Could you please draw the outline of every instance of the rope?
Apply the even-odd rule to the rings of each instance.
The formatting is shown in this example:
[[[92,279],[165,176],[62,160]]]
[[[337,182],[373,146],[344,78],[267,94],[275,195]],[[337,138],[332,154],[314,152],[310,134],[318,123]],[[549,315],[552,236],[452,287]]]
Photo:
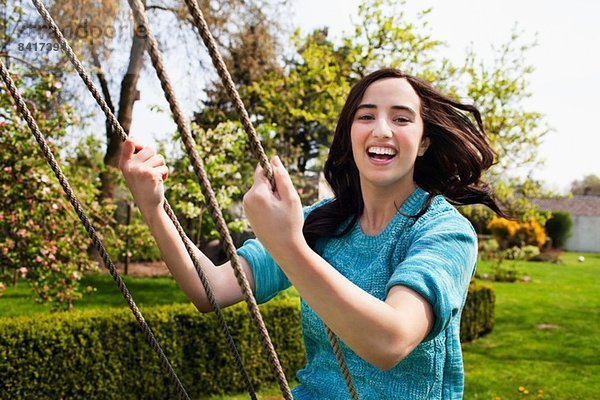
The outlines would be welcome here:
[[[275,190],[275,184],[271,169],[264,151],[246,109],[236,88],[224,61],[219,51],[201,10],[196,0],[184,0],[193,18],[194,23],[203,41],[207,48],[214,66],[225,87],[228,94],[232,100],[250,141],[250,147],[253,154],[258,160],[265,173],[266,177],[270,180],[273,190]],[[348,368],[337,338],[327,325],[325,325],[328,337],[331,344],[352,399],[358,400],[357,392],[352,381],[351,375]]]
[[[248,391],[252,399],[256,399],[256,395],[248,374],[244,367],[239,353],[236,347],[223,315],[222,311],[217,302],[209,282],[201,267],[200,261],[196,255],[191,244],[187,238],[183,229],[170,205],[165,198],[164,208],[173,223],[185,246],[196,270],[207,295],[208,300],[215,311],[218,323],[225,335],[227,343],[233,353],[238,368],[243,378]],[[55,22],[48,12],[44,5],[38,0],[32,0],[34,5],[63,50],[103,112],[114,129],[120,136],[122,141],[127,140],[127,135],[110,108],[100,93],[82,64],[77,57]]]
[[[15,101],[17,107],[36,139],[45,158],[61,185],[74,210],[83,224],[89,236],[116,283],[120,291],[141,327],[146,339],[154,351],[158,354],[161,365],[166,369],[171,380],[175,387],[177,392],[182,399],[190,399],[184,388],[143,316],[131,296],[125,284],[119,275],[103,244],[99,238],[91,222],[84,212],[81,203],[75,195],[71,186],[56,161],[45,139],[24,100],[18,91],[4,63],[0,57],[0,74],[11,95]]]
[[[187,6],[193,18],[194,24],[198,31],[207,49],[211,59],[224,86],[234,105],[249,139],[249,143],[251,151],[263,169],[267,178],[271,183],[273,190],[275,190],[275,182],[271,167],[248,113],[235,86],[231,76],[219,51],[201,10],[196,0],[185,0]]]
[[[140,0],[127,0],[133,12],[134,18],[139,25],[144,27],[148,42],[148,51],[179,131],[187,153],[207,201],[207,205],[216,224],[217,229],[224,242],[224,248],[231,262],[234,273],[250,312],[251,317],[259,332],[262,344],[265,350],[285,399],[293,399],[288,383],[270,338],[247,279],[243,271],[232,239],[213,190],[204,168],[203,163],[196,150],[194,141],[189,128],[189,124],[181,110],[163,63],[158,44],[151,31],[145,12],[144,7]]]
[[[340,346],[337,338],[330,328],[325,325],[326,331],[331,345],[339,365],[347,387],[351,397],[354,400],[358,400],[359,398],[355,387],[350,373],[347,367],[344,355]]]

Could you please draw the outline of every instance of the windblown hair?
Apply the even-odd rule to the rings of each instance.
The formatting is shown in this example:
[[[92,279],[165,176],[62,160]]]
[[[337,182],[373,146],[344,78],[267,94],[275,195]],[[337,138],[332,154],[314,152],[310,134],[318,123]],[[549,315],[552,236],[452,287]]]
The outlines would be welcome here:
[[[476,107],[458,102],[434,88],[426,81],[403,73],[395,69],[381,69],[366,76],[353,86],[341,111],[324,170],[325,177],[335,195],[335,199],[311,212],[304,222],[303,233],[308,243],[312,245],[318,237],[341,237],[351,230],[363,212],[364,206],[360,184],[359,173],[353,156],[350,131],[355,114],[368,87],[378,80],[389,78],[402,78],[407,80],[421,100],[420,112],[424,123],[423,137],[429,138],[430,144],[423,156],[417,157],[414,172],[414,180],[419,187],[430,193],[429,199],[416,218],[423,214],[435,195],[442,195],[454,205],[483,204],[501,216],[505,216],[497,202],[489,185],[480,180],[482,173],[494,164],[495,153],[487,139],[480,114]],[[342,231],[338,233],[341,223],[352,218]],[[471,120],[466,113],[470,113],[476,122]]]

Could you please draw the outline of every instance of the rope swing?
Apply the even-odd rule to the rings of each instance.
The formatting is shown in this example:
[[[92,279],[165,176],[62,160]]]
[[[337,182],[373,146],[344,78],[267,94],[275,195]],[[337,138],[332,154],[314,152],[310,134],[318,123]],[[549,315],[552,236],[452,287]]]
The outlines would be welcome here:
[[[288,400],[293,400],[289,386],[252,292],[239,260],[233,241],[200,157],[195,147],[195,143],[189,128],[189,123],[182,112],[163,64],[161,53],[149,25],[144,6],[140,0],[128,0],[136,23],[145,33],[148,52],[182,139],[184,146],[207,202],[208,208],[215,222],[245,301],[248,306],[251,317],[259,332],[261,340],[284,398]],[[184,388],[131,296],[90,221],[55,159],[44,137],[16,87],[5,65],[0,58],[0,74],[24,119],[35,137],[45,157],[92,241],[143,331],[145,338],[158,356],[161,364],[166,370],[179,396],[183,399],[190,399]],[[273,172],[249,116],[223,60],[196,0],[185,0],[195,26],[207,48],[212,61],[234,105],[249,139],[250,149],[262,168],[267,178],[275,189]],[[165,198],[164,207],[165,211],[173,223],[192,261],[229,346],[235,357],[236,363],[252,399],[256,399],[256,394],[212,289],[201,267],[198,257],[170,205]],[[32,0],[34,5],[101,109],[109,122],[122,141],[127,140],[127,135],[58,27],[40,0]],[[352,399],[359,400],[336,335],[325,325],[326,331]]]

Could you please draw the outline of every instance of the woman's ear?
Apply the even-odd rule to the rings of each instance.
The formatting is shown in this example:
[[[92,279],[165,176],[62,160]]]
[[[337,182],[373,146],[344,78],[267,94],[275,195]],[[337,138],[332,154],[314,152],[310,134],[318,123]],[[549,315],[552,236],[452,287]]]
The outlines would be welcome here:
[[[430,138],[428,137],[423,137],[420,144],[418,151],[418,156],[423,156],[427,150],[430,144]]]

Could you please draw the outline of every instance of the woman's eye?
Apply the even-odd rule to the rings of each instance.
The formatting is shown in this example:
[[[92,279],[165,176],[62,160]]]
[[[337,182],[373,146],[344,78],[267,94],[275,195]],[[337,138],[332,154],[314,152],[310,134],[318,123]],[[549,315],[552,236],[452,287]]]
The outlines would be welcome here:
[[[409,118],[405,117],[401,116],[403,117],[397,117],[393,120],[397,123],[404,123],[411,122],[411,120]]]
[[[360,120],[372,120],[373,118],[374,117],[368,114],[364,114],[366,115],[361,115],[357,116],[357,119]]]

